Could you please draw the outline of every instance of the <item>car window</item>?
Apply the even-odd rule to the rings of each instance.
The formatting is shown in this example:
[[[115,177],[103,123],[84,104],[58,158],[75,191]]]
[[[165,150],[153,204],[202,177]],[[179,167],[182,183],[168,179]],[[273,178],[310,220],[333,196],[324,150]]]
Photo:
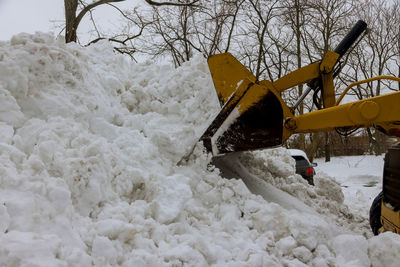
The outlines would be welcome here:
[[[297,161],[302,161],[300,160],[308,161],[302,156],[291,156]]]
[[[308,160],[307,161],[304,157],[300,156],[292,156],[296,161],[296,165],[307,165],[308,167],[309,163]]]

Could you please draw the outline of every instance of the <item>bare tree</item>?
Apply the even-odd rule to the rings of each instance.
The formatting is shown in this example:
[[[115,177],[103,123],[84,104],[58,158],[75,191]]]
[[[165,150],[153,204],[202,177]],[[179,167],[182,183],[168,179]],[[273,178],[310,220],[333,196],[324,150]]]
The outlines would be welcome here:
[[[349,18],[352,18],[354,4],[352,0],[342,1],[344,0],[309,0],[309,6],[312,10],[311,14],[310,27],[307,27],[307,31],[306,39],[310,41],[316,56],[321,59],[328,49],[333,51],[334,47],[347,32],[353,22],[349,23]],[[325,161],[330,161],[330,133],[326,131],[325,136],[324,152],[325,150]]]
[[[248,29],[244,29],[244,35],[250,35],[251,39],[243,39],[241,44],[242,48],[246,48],[250,40],[253,42],[253,43],[245,54],[248,59],[249,66],[252,70],[258,80],[260,78],[264,71],[268,71],[269,66],[267,65],[262,66],[262,63],[266,61],[264,56],[268,53],[267,48],[270,44],[267,39],[268,39],[267,31],[271,28],[273,20],[278,14],[276,11],[279,7],[278,6],[279,0],[249,0],[249,7],[247,7],[246,18],[249,22]]]
[[[282,23],[293,32],[294,39],[295,43],[294,48],[290,52],[294,57],[296,61],[295,65],[298,69],[302,67],[304,59],[303,58],[306,53],[302,51],[304,50],[303,46],[306,46],[307,42],[304,45],[305,37],[305,27],[309,20],[310,20],[308,12],[309,9],[307,0],[288,0],[283,2],[283,7],[284,7],[282,15]],[[306,144],[305,134],[299,134],[300,149],[305,150]],[[297,88],[297,94],[293,92],[295,96],[290,99],[296,99],[303,94],[303,84],[299,84]],[[304,111],[304,101],[298,105],[298,113],[303,115]]]
[[[229,0],[224,0],[220,1],[211,1],[203,6],[203,8],[199,10],[199,15],[193,18],[193,23],[197,41],[200,44],[203,54],[207,57],[216,53],[227,52],[229,51],[232,43],[232,38],[234,38],[234,31],[237,26],[238,18],[244,0],[233,1]]]
[[[175,8],[153,8],[151,15],[153,21],[152,25],[148,28],[148,34],[152,38],[142,38],[143,52],[155,56],[169,56],[177,67],[191,58],[194,53],[200,53],[207,57],[216,53],[227,52],[232,46],[236,46],[234,40],[236,37],[235,33],[242,5],[245,0],[226,0],[218,1],[202,0],[191,6],[182,6]]]
[[[121,2],[125,0],[101,0],[90,3],[92,4],[87,4],[82,1],[78,0],[64,0],[65,13],[66,21],[65,34],[65,38],[66,42],[77,42],[77,30],[80,23],[82,19],[88,12],[92,10],[98,6],[109,3]],[[79,12],[77,15],[78,7],[81,7]]]
[[[391,1],[391,3],[384,12],[384,16],[386,19],[382,22],[389,23],[388,27],[386,28],[391,42],[391,47],[392,49],[391,56],[388,60],[388,64],[385,64],[385,68],[386,72],[394,76],[400,77],[400,27],[397,25],[400,25],[400,1]],[[392,90],[400,90],[400,81],[396,86],[388,83],[388,87]]]
[[[196,8],[185,6],[174,9],[164,8],[153,8],[152,12],[153,22],[149,28],[149,35],[152,35],[151,39],[144,39],[142,45],[143,52],[155,56],[159,56],[170,55],[175,65],[178,66],[184,62],[189,60],[193,54],[194,50],[201,52],[201,47],[194,39],[195,31],[193,23],[193,18],[197,12]]]
[[[357,11],[367,23],[370,29],[368,35],[357,48],[354,49],[353,54],[348,63],[350,70],[342,78],[346,84],[356,81],[382,75],[399,75],[398,68],[400,31],[398,26],[400,21],[399,3],[396,1],[382,1],[384,0],[374,1],[366,0],[361,3],[362,8],[357,9]],[[370,97],[378,96],[384,91],[396,90],[400,87],[391,81],[379,80],[378,81],[357,86],[351,89],[351,93],[359,99]],[[366,132],[369,138],[371,146],[371,152],[378,154],[382,153],[384,148],[381,144],[382,134],[374,128],[367,128]]]
[[[144,32],[147,26],[153,23],[151,20],[146,20],[142,14],[136,8],[131,11],[123,11],[114,5],[108,4],[118,11],[125,20],[126,24],[124,28],[120,33],[109,36],[106,34],[100,32],[97,26],[96,20],[92,17],[91,11],[89,11],[90,15],[90,21],[92,22],[94,30],[97,36],[98,37],[89,42],[86,46],[88,46],[101,40],[105,39],[114,44],[114,50],[122,54],[125,54],[129,56],[134,60],[135,60],[134,54],[138,49],[133,41],[141,36]]]
[[[126,1],[124,0],[104,0],[92,1],[91,3],[87,3],[83,0],[64,0],[65,14],[66,21],[65,32],[65,38],[66,42],[77,42],[77,30],[84,16],[89,13],[97,7],[102,5]],[[186,3],[172,2],[160,2],[149,0],[145,0],[149,5],[156,6],[191,6],[196,4],[200,0],[195,0],[191,2]]]

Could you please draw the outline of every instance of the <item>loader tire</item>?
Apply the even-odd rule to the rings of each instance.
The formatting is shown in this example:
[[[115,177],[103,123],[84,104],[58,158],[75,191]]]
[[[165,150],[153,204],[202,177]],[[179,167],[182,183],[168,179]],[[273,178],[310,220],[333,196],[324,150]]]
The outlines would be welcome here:
[[[383,192],[384,191],[380,192],[374,200],[371,206],[370,211],[369,219],[371,228],[375,236],[379,234],[379,230],[382,226],[380,219],[381,215],[381,206],[383,198]]]

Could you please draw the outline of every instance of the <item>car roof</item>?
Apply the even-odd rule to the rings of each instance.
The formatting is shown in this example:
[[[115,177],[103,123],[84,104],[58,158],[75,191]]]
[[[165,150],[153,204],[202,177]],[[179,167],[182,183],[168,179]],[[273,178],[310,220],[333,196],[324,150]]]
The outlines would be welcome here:
[[[293,156],[301,156],[308,160],[308,158],[305,152],[301,150],[297,149],[288,149],[292,157]]]

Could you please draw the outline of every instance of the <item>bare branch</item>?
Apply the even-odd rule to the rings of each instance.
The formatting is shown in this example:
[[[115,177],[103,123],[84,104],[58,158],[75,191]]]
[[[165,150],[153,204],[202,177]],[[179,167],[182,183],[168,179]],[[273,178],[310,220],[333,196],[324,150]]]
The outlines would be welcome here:
[[[196,3],[200,1],[199,0],[195,0],[192,2],[188,3],[184,3],[168,2],[157,2],[150,0],[145,0],[149,5],[156,6],[195,6]]]
[[[75,23],[75,28],[77,28],[80,22],[87,12],[100,5],[109,3],[118,2],[122,2],[126,0],[99,0],[101,1],[94,2],[86,6],[81,10],[76,18]]]

